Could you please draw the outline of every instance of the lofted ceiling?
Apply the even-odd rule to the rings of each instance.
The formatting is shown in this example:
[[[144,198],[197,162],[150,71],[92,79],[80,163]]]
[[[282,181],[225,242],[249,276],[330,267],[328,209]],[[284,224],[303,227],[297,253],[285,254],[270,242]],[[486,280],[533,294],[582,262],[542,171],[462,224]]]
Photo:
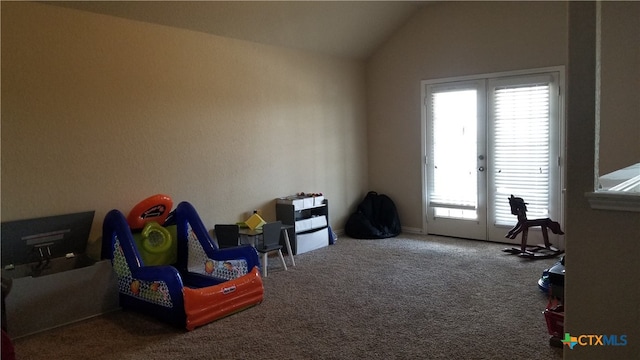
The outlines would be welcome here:
[[[221,36],[321,53],[330,55],[364,60],[396,30],[400,27],[422,6],[428,2],[422,1],[54,1],[45,3],[140,21],[187,29]]]

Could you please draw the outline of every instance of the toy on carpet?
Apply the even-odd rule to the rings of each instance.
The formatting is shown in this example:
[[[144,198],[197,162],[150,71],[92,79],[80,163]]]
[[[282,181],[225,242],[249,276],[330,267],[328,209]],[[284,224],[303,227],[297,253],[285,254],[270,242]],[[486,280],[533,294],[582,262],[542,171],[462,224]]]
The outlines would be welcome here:
[[[550,267],[546,269],[544,269],[540,278],[537,283],[540,290],[547,294],[551,294],[552,290],[551,289],[553,285],[563,288],[564,284],[565,266],[565,258],[563,255],[560,260]]]
[[[529,220],[526,215],[527,205],[522,198],[511,195],[509,199],[512,214],[517,216],[517,223],[504,237],[514,240],[518,234],[522,233],[521,246],[519,249],[515,247],[503,249],[504,252],[508,252],[512,254],[517,254],[523,257],[535,259],[553,257],[563,253],[563,251],[553,247],[549,240],[548,228],[555,234],[562,235],[564,234],[559,223],[548,218],[544,218]],[[541,226],[542,234],[544,241],[544,245],[528,246],[527,241],[529,227]]]
[[[102,259],[110,259],[118,280],[120,306],[124,309],[129,309],[153,316],[176,326],[190,330],[255,305],[262,303],[264,290],[259,268],[259,259],[256,250],[249,245],[219,249],[212,240],[193,206],[187,202],[182,202],[170,213],[172,203],[167,195],[154,195],[135,206],[127,218],[119,211],[115,209],[107,213],[103,225]],[[134,240],[131,224],[136,228],[138,241]],[[154,264],[147,264],[141,253]]]
[[[544,270],[541,277],[538,281],[538,288],[548,295],[548,303],[546,308],[543,312],[547,326],[548,332],[550,336],[549,342],[551,346],[563,347],[562,341],[564,333],[564,288],[565,266],[565,256],[562,256],[561,259],[549,268]]]

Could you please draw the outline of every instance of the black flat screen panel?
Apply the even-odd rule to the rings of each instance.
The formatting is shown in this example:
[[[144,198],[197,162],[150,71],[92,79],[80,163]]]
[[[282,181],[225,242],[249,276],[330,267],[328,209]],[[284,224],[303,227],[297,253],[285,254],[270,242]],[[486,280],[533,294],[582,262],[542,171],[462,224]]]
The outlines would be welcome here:
[[[50,259],[63,257],[70,253],[77,255],[85,252],[94,216],[95,211],[89,211],[76,213],[38,218],[5,222],[0,224],[1,236],[1,256],[3,268],[9,265],[16,266],[40,261],[44,258]]]

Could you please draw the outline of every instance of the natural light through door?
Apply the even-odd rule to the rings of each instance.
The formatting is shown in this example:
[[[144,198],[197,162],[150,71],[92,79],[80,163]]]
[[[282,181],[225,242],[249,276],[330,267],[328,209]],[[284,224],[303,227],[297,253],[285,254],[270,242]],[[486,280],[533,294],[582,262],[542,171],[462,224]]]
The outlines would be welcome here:
[[[433,185],[430,195],[430,201],[437,217],[446,217],[472,219],[477,219],[477,178],[475,169],[476,163],[473,157],[468,155],[475,153],[477,146],[477,90],[457,90],[435,93],[432,98],[433,112],[433,133],[439,135],[433,138],[432,160],[434,164],[433,179]]]
[[[486,189],[486,178],[483,173],[485,164],[484,159],[486,150],[485,127],[485,82],[473,80],[427,86],[427,93],[425,101],[429,120],[427,126],[427,143],[430,144],[426,156],[427,172],[428,216],[433,233],[452,236],[482,239],[486,237],[486,195],[481,189]]]
[[[423,82],[424,89],[425,161],[425,226],[428,233],[442,235],[494,241],[514,241],[503,237],[516,220],[507,200],[511,194],[526,199],[530,218],[550,217],[561,220],[561,188],[560,163],[561,122],[560,71],[549,72],[529,73]]]
[[[512,194],[519,194],[528,202],[527,213],[530,218],[546,217],[549,213],[549,177],[550,173],[549,148],[549,86],[545,84],[496,87],[493,92],[493,128],[491,132],[493,148],[493,178],[495,189],[493,198],[495,206],[495,220],[497,224],[509,225],[514,222],[508,202],[503,201]]]

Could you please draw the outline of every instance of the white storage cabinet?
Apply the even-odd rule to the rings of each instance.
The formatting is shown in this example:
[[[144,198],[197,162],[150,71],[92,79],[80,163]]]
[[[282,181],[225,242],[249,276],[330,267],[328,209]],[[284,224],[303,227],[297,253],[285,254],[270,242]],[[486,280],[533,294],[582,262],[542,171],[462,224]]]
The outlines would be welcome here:
[[[289,237],[293,255],[304,253],[329,245],[329,238],[328,201],[323,196],[309,197],[290,196],[276,199],[276,219],[280,221],[285,225],[292,226],[287,230]]]

